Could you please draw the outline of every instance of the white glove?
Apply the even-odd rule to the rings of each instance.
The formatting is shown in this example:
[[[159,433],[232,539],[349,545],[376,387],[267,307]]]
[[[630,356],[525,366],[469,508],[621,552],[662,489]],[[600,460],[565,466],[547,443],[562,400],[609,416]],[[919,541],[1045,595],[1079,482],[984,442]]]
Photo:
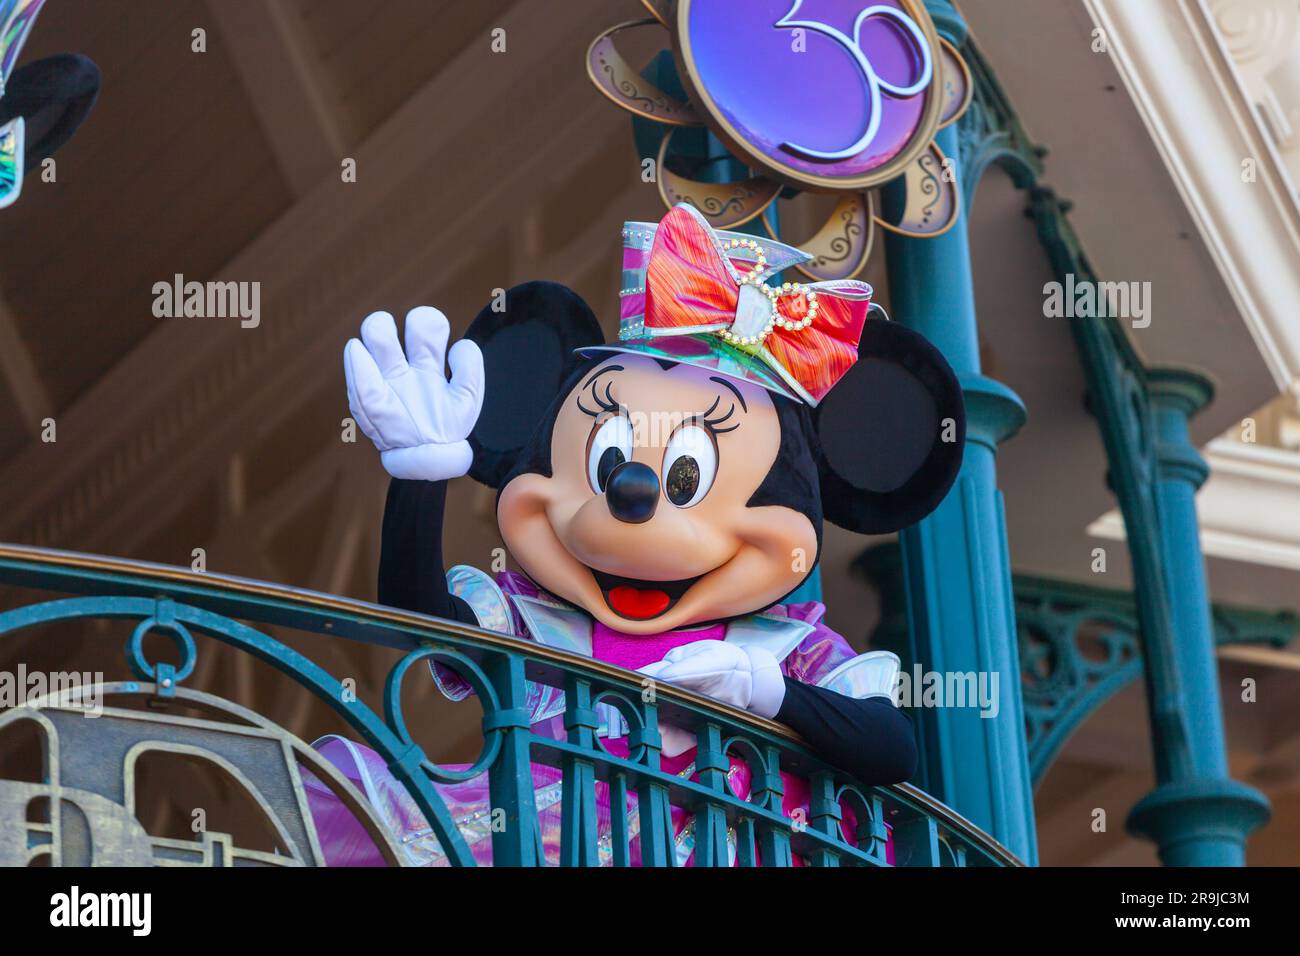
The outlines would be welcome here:
[[[452,379],[444,375],[444,359],[450,328],[443,313],[431,307],[416,307],[406,316],[406,354],[402,350],[391,313],[374,312],[361,323],[361,340],[350,339],[345,347],[344,362],[349,404],[355,421],[380,451],[383,466],[392,477],[407,479],[442,480],[465,475],[473,459],[467,439],[481,411],[484,392],[483,356],[475,343],[463,338],[446,353]]]
[[[766,718],[773,718],[779,710],[784,699],[785,687],[780,665],[770,651],[756,646],[739,646],[719,640],[701,640],[677,647],[667,653],[663,660],[641,667],[639,672],[654,679],[692,690]]]

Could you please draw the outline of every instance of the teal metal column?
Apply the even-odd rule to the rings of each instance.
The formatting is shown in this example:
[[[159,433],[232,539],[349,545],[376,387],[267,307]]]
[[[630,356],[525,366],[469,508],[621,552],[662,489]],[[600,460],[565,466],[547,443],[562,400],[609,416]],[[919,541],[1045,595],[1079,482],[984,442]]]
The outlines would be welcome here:
[[[941,350],[960,378],[967,403],[967,446],[958,481],[933,515],[901,534],[913,662],[922,669],[943,675],[972,673],[997,682],[997,716],[982,715],[978,706],[919,708],[924,786],[1031,864],[1038,860],[1019,677],[1020,672],[1002,496],[996,484],[996,447],[1022,426],[1026,411],[1015,393],[981,373],[966,215],[964,210],[954,227],[940,238],[917,239],[889,234],[886,247],[893,318],[923,334]],[[965,23],[947,0],[926,0],[940,34],[960,48],[965,38]],[[935,139],[961,182],[957,128],[947,127]],[[899,199],[886,193],[887,205]]]
[[[1152,728],[1159,786],[1134,807],[1127,822],[1130,831],[1147,836],[1158,844],[1161,860],[1171,866],[1244,866],[1246,834],[1269,819],[1269,803],[1261,793],[1229,778],[1209,600],[1194,496],[1210,470],[1190,439],[1188,419],[1212,400],[1213,386],[1203,375],[1183,369],[1151,369],[1146,376],[1155,430],[1156,481],[1155,490],[1173,637],[1167,654],[1148,657],[1147,666],[1173,669],[1166,682],[1181,689],[1186,733],[1170,736]]]

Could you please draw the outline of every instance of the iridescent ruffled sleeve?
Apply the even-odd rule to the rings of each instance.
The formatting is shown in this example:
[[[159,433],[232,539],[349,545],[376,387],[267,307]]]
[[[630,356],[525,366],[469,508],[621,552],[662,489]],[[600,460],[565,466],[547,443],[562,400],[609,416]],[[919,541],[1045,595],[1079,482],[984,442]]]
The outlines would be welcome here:
[[[857,699],[880,696],[892,698],[898,678],[900,663],[898,657],[889,651],[875,651],[859,654],[850,646],[845,638],[824,624],[825,606],[819,602],[805,602],[785,606],[787,616],[813,625],[813,629],[783,663],[783,672],[789,677]]]

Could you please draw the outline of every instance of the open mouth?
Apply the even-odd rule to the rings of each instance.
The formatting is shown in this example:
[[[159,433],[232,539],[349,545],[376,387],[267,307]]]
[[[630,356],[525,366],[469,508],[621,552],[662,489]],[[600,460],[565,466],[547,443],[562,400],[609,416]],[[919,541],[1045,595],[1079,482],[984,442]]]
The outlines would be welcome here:
[[[616,613],[628,619],[645,620],[659,616],[669,610],[702,575],[673,581],[650,581],[613,575],[590,568],[608,606]]]

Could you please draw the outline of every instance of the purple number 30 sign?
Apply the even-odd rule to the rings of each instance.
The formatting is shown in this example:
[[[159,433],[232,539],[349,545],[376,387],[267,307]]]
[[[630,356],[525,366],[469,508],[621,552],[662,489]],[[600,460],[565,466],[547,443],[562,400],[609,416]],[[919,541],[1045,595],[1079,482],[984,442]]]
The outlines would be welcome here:
[[[938,126],[943,103],[939,79],[940,46],[934,27],[919,0],[678,0],[675,33],[677,57],[695,104],[707,112],[716,130],[736,151],[778,178],[795,185],[830,190],[863,189],[892,178],[926,148]]]

